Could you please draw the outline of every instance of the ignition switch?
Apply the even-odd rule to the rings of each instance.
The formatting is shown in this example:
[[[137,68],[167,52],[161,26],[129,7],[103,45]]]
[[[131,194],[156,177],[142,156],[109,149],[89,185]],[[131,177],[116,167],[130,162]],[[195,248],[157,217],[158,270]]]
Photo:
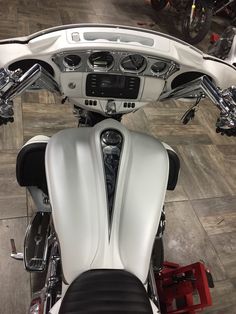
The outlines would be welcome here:
[[[114,100],[108,100],[106,107],[106,114],[110,115],[116,113],[116,104]]]

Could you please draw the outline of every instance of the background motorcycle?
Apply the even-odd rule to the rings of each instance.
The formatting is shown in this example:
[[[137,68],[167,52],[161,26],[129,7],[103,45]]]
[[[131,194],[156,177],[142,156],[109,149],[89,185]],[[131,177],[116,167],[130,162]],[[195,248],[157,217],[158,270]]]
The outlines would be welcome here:
[[[48,269],[44,288],[33,299],[30,309],[31,313],[47,312],[58,313],[63,296],[62,308],[67,307],[72,294],[76,296],[82,291],[74,288],[80,280],[80,276],[92,269],[103,269],[102,273],[110,274],[106,270],[125,269],[135,274],[142,282],[142,294],[147,299],[144,288],[148,276],[148,296],[153,302],[155,311],[158,312],[158,296],[153,279],[153,265],[158,273],[162,263],[162,246],[161,237],[164,230],[165,217],[162,208],[166,187],[175,187],[178,174],[178,159],[172,149],[144,135],[128,132],[119,122],[123,114],[136,110],[150,100],[176,98],[197,99],[197,103],[184,116],[185,123],[192,119],[197,105],[202,97],[209,96],[221,112],[216,128],[228,135],[236,135],[235,89],[226,87],[236,79],[235,69],[224,63],[209,57],[179,41],[164,35],[129,27],[99,26],[82,25],[50,29],[25,38],[2,41],[0,50],[1,70],[1,123],[13,122],[13,98],[27,89],[37,90],[45,88],[51,91],[58,92],[75,104],[75,112],[78,116],[80,125],[90,127],[63,131],[50,139],[46,137],[33,138],[24,145],[18,156],[17,163],[17,177],[19,184],[28,188],[39,210],[32,220],[26,233],[24,258],[26,269],[33,272]],[[129,206],[121,206],[113,212],[113,204],[119,203],[119,198],[114,199],[114,181],[126,179],[131,174],[131,184],[120,184],[120,199],[128,197]],[[118,248],[114,245],[114,252],[107,248],[102,239],[114,234],[110,224],[115,218],[116,231],[122,230]],[[150,261],[153,243],[157,234],[157,240],[154,245],[161,261]],[[170,170],[174,167],[177,171],[170,171],[172,177],[170,181],[173,185],[169,185],[167,151],[174,156],[170,162]],[[125,207],[124,220],[116,219],[117,210]],[[120,157],[122,162],[123,176],[119,176],[117,173]],[[46,161],[47,181],[44,172],[44,157],[47,144]],[[13,248],[12,257],[19,258],[12,240]],[[78,179],[80,184],[71,184],[72,177]],[[158,202],[158,206],[148,210],[149,205]],[[227,75],[227,80],[221,78],[222,69]],[[86,298],[94,297],[89,289]],[[118,277],[125,279],[122,272],[117,272]],[[82,159],[75,160],[79,150]],[[108,212],[106,212],[106,192],[108,199]],[[98,281],[92,281],[91,287],[96,287]],[[99,216],[97,210],[98,206],[104,216]],[[87,200],[95,201],[91,207]],[[81,212],[84,219],[77,219]],[[79,149],[73,150],[75,142]],[[121,154],[122,144],[126,150]],[[91,245],[90,240],[100,244]],[[119,253],[126,254],[120,259]],[[146,159],[140,158],[144,152]],[[87,305],[94,305],[91,300]],[[124,285],[121,280],[121,291]],[[149,182],[148,189],[144,188]],[[189,58],[182,58],[183,54]],[[110,296],[107,288],[106,293]],[[99,207],[101,201],[103,206]],[[105,250],[107,255],[103,256]]]
[[[196,44],[203,40],[209,31],[210,29],[213,15],[215,15],[223,11],[227,13],[230,18],[234,18],[236,10],[236,1],[234,0],[227,1],[195,0],[187,1],[183,0],[178,1],[172,0],[151,0],[152,7],[157,11],[163,9],[168,3],[176,10],[180,13],[181,24],[181,28],[183,36],[183,39],[191,44]]]
[[[210,46],[208,49],[208,53],[216,57],[226,61],[234,66],[236,66],[236,18],[232,21],[231,26],[228,26],[220,36],[216,34],[212,34],[212,41]]]

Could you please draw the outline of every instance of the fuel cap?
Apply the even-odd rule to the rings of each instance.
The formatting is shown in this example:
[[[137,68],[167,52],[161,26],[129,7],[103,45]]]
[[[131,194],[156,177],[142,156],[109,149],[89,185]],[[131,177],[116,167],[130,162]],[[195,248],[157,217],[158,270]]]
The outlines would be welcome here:
[[[106,145],[116,146],[120,144],[121,144],[122,140],[122,136],[118,131],[114,130],[107,130],[103,132],[101,136],[102,142]]]

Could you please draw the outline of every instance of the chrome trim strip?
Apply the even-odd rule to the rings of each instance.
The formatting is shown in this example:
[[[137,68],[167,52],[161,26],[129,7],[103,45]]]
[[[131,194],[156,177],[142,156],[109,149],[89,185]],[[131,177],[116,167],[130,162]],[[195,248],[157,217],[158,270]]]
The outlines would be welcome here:
[[[89,60],[90,55],[95,52],[105,52],[106,50],[73,50],[69,52],[67,51],[58,53],[52,56],[52,61],[59,67],[60,71],[65,72],[95,72],[117,74],[127,75],[131,74],[135,75],[152,77],[166,79],[174,73],[179,70],[179,65],[175,62],[171,60],[157,57],[149,54],[138,54],[145,59],[145,64],[140,70],[134,71],[130,71],[123,69],[121,63],[124,58],[132,54],[131,52],[123,51],[117,51],[115,50],[109,51],[114,59],[112,65],[108,68],[93,68],[90,63]],[[70,69],[64,65],[63,61],[65,56],[69,54],[74,54],[78,55],[81,59],[81,65],[76,69]],[[166,66],[165,70],[161,72],[156,74],[152,72],[151,68],[157,61],[165,62]]]

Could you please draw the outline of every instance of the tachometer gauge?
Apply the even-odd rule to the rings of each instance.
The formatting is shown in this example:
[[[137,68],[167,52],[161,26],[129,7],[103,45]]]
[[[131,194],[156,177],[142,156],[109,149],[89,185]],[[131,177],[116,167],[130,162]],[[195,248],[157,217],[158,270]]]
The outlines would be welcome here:
[[[99,70],[99,69],[108,70],[112,68],[114,61],[114,59],[111,53],[106,51],[101,51],[99,52],[95,52],[90,55],[88,60],[91,67],[96,70],[96,69]]]
[[[132,54],[134,55],[129,55],[123,58],[121,62],[121,66],[122,70],[129,72],[136,73],[138,73],[142,71],[146,68],[147,62],[145,58],[141,55],[137,54]]]
[[[151,71],[155,74],[159,74],[164,72],[162,71],[165,71],[167,67],[167,64],[165,62],[161,61],[159,61],[155,62],[151,67]]]
[[[69,54],[64,57],[63,62],[65,67],[71,69],[77,69],[79,66],[81,61],[81,57],[77,55],[73,54]]]

